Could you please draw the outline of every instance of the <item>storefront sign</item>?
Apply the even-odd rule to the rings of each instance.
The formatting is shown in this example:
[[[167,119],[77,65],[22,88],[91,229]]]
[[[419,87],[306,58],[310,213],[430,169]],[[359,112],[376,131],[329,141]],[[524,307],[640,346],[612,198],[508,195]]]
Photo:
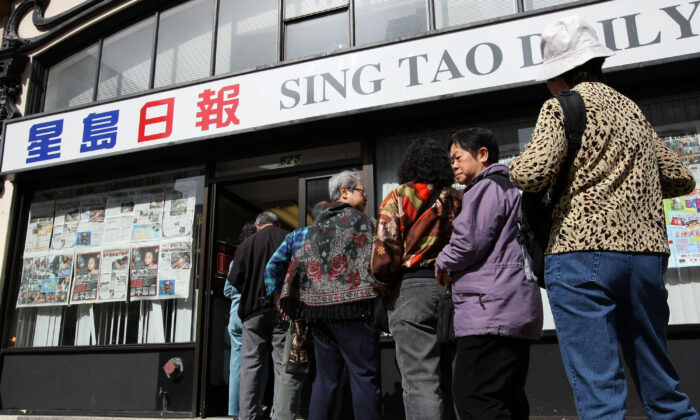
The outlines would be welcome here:
[[[607,60],[606,67],[618,67],[700,53],[700,1],[653,1],[619,0],[591,4],[573,9],[394,44],[196,84],[189,86],[56,114],[6,121],[1,172],[12,172],[185,142],[202,140],[270,126],[419,101],[433,100],[526,83],[534,83],[541,61],[539,49],[540,31],[551,20],[576,13],[596,26],[599,36],[617,54]]]

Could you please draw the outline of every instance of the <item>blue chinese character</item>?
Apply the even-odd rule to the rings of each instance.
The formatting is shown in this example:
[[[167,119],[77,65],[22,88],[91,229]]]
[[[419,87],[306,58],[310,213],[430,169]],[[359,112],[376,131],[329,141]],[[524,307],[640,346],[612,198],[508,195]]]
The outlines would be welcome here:
[[[29,163],[51,159],[60,158],[60,146],[61,140],[60,136],[63,129],[63,120],[57,120],[48,122],[36,124],[32,126],[29,132],[29,137],[28,156],[25,163]]]
[[[96,150],[113,148],[116,144],[117,130],[117,125],[119,118],[119,110],[100,113],[91,113],[83,120],[84,126],[83,136],[80,151],[82,153]]]

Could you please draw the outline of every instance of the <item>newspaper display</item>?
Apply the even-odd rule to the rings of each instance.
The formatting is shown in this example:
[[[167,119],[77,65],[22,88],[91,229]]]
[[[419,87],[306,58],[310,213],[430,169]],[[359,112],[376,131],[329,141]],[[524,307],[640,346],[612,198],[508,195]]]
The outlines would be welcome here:
[[[103,302],[126,301],[127,296],[129,273],[129,261],[130,249],[127,247],[123,248],[107,249],[102,252],[102,262],[99,286],[98,291],[98,301]]]
[[[664,208],[666,219],[666,225],[669,247],[671,251],[668,267],[672,268],[700,266],[700,189],[695,189],[690,195],[664,200]],[[697,185],[700,186],[700,146],[699,137],[695,129],[669,131],[659,134],[666,143],[677,155],[694,176]]]
[[[41,251],[48,251],[50,244],[52,235],[55,203],[52,201],[32,203],[30,209],[29,222],[27,228],[27,232],[25,244],[25,253]]]
[[[166,190],[165,205],[165,209],[163,217],[163,226],[164,236],[168,237],[185,236],[190,236],[194,217],[196,201],[196,192],[197,184],[196,179],[184,179],[178,181],[172,186],[168,186]]]
[[[157,239],[162,236],[162,231],[161,226],[164,203],[164,187],[148,188],[136,192],[135,197],[134,215],[131,239],[133,241],[141,241]]]
[[[158,293],[157,286],[160,245],[156,244],[145,244],[141,247],[132,247],[131,254],[130,283],[130,297],[131,301],[149,299],[158,299]]]
[[[73,264],[73,253],[51,253],[42,255],[36,254],[27,254],[23,260],[22,274],[16,307],[56,306],[68,304],[71,284]]]
[[[91,247],[100,246],[102,242],[105,212],[105,201],[104,197],[97,196],[93,196],[82,200],[80,206],[80,221],[78,225],[78,229],[76,242],[76,246],[84,246]]]
[[[92,250],[89,252],[76,253],[75,258],[74,278],[70,304],[96,303],[97,299],[97,293],[100,277],[100,272],[101,252],[98,250]]]
[[[189,298],[192,258],[191,241],[174,241],[172,242],[166,242],[161,245],[158,279],[158,298],[162,299],[179,298]]]
[[[129,243],[131,239],[131,235],[134,218],[135,197],[133,192],[126,191],[112,193],[107,196],[104,225],[104,235],[103,244],[114,243]]]
[[[43,200],[31,204],[26,238],[17,307],[48,306],[110,302],[122,302],[131,300],[189,298],[192,279],[192,237],[199,178],[185,178],[172,183],[136,189],[86,195],[54,201]]]
[[[51,249],[55,250],[66,249],[73,249],[77,240],[77,234],[80,217],[80,201],[72,200],[67,200],[57,201],[53,229],[53,236],[51,242]]]

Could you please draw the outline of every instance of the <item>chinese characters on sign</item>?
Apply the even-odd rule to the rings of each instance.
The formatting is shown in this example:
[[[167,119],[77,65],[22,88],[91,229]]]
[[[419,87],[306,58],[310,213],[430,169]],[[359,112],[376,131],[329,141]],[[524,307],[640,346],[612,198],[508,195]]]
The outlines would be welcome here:
[[[236,114],[239,104],[240,84],[233,84],[221,88],[217,91],[207,88],[200,92],[196,103],[198,110],[195,116],[194,126],[202,132],[209,131],[212,125],[219,129],[232,125],[240,125],[240,120]],[[170,97],[144,103],[140,108],[137,133],[121,132],[123,136],[136,136],[138,143],[169,138],[172,135],[176,108],[176,97]],[[82,132],[79,155],[88,155],[92,152],[108,149],[114,149],[120,137],[120,109],[115,109],[110,111],[89,113],[82,121]],[[64,119],[33,124],[30,128],[27,143],[25,163],[32,163],[61,158],[64,129]]]

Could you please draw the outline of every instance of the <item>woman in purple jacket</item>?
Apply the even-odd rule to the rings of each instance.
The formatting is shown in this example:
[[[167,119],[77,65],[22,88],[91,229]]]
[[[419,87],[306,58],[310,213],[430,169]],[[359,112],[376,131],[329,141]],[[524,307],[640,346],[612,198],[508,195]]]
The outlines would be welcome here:
[[[441,285],[453,282],[454,324],[458,347],[454,370],[453,386],[454,398],[460,419],[528,419],[529,408],[524,389],[528,367],[530,344],[540,337],[542,326],[542,306],[539,286],[525,278],[521,248],[516,239],[518,210],[520,205],[520,192],[510,183],[508,167],[498,162],[498,146],[490,129],[473,128],[459,131],[453,135],[450,150],[452,165],[457,181],[466,186],[461,212],[454,222],[454,230],[449,244],[443,248],[436,261],[436,276]]]

